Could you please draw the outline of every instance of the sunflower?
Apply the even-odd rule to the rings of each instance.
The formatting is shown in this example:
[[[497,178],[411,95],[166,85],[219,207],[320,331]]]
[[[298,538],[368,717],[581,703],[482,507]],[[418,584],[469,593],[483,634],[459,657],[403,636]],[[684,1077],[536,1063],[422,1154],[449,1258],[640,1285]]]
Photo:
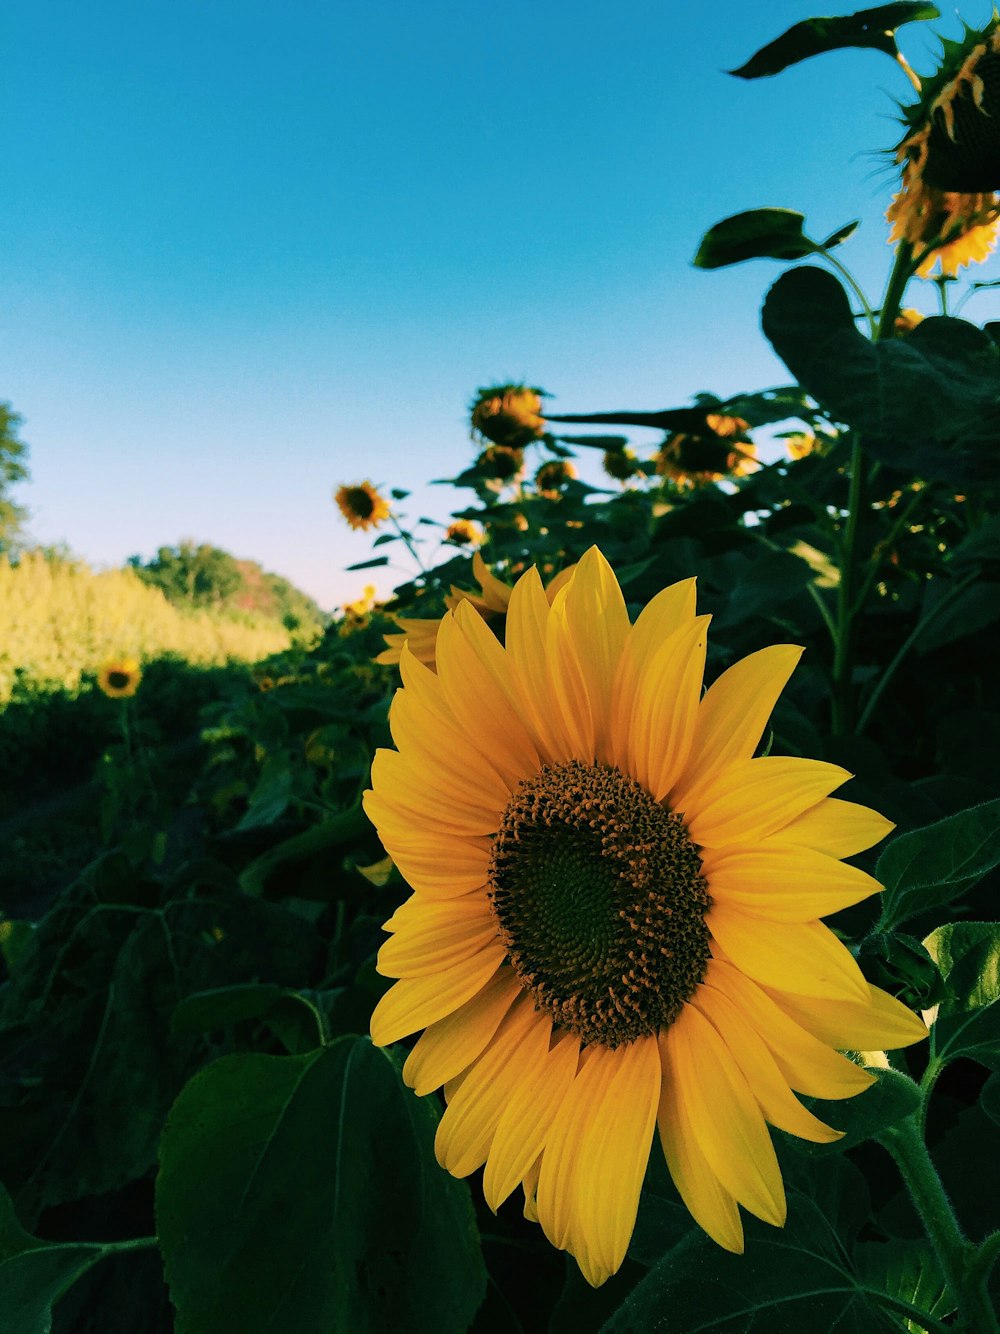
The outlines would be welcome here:
[[[535,475],[535,486],[541,494],[550,499],[558,499],[561,495],[561,488],[570,481],[576,479],[578,475],[575,465],[568,460],[554,459],[541,464]]]
[[[749,424],[741,418],[717,414],[708,414],[705,429],[697,433],[675,432],[667,436],[654,458],[656,472],[671,479],[682,487],[691,488],[732,477],[744,476],[758,468],[755,448],[748,436]]]
[[[473,594],[452,584],[451,593],[444,598],[448,611],[454,610],[462,602],[467,602],[485,620],[496,622],[497,618],[505,617],[513,590],[511,586],[495,576],[479,554],[474,553],[472,563],[473,573],[480,586],[481,594]],[[404,643],[408,646],[409,652],[421,662],[433,668],[435,660],[435,646],[442,618],[423,619],[396,617],[399,632],[384,635],[387,646],[374,660],[380,664],[392,665],[399,664]],[[576,567],[567,567],[547,585],[547,595],[551,601]]]
[[[122,657],[107,660],[100,666],[97,676],[98,687],[108,698],[129,698],[135,695],[141,681],[142,675],[138,661],[132,657]]]
[[[908,130],[894,152],[902,171],[902,186],[886,213],[891,224],[890,245],[904,240],[915,246],[919,276],[928,277],[936,263],[942,274],[954,276],[960,267],[985,261],[995,248],[1000,222],[1000,29],[995,18],[982,32],[968,31],[964,42],[945,42],[945,61],[916,104],[904,110]]]
[[[377,527],[391,515],[391,506],[370,481],[365,481],[353,485],[343,484],[335,492],[334,499],[342,514],[351,528],[365,530]]]
[[[542,390],[519,384],[505,384],[479,390],[471,409],[471,423],[473,438],[487,439],[497,445],[520,449],[545,434],[545,423],[540,414],[542,403]]]
[[[524,472],[524,454],[522,448],[503,445],[490,445],[476,458],[476,466],[491,482],[496,484],[493,489],[502,490],[504,485],[520,480]]]
[[[694,579],[662,590],[631,625],[619,585],[601,552],[592,547],[550,605],[537,572],[530,569],[512,590],[503,647],[467,601],[445,617],[438,638],[436,675],[405,650],[390,720],[396,750],[378,751],[364,807],[414,893],[390,918],[377,968],[396,981],[374,1010],[370,1032],[380,1046],[424,1030],[405,1063],[404,1080],[421,1096],[443,1085],[447,1104],[435,1138],[439,1163],[458,1177],[484,1166],[483,1193],[494,1211],[517,1187],[551,1243],[574,1254],[587,1281],[598,1286],[621,1266],[629,1242],[655,1129],[679,1194],[700,1226],[727,1250],[743,1250],[740,1205],[778,1227],[785,1221],[784,1185],[765,1122],[817,1143],[839,1138],[798,1101],[791,1090],[825,1099],[850,1097],[871,1085],[873,1077],[837,1050],[893,1048],[919,1040],[927,1030],[904,1006],[866,981],[849,951],[819,919],[880,890],[869,875],[840,861],[879,841],[892,825],[869,809],[829,796],[851,775],[833,764],[754,753],[774,704],[801,653],[792,645],[763,649],[733,666],[701,697],[707,618],[696,616]]]
[[[464,519],[458,519],[449,524],[446,533],[446,540],[454,544],[462,546],[473,545],[479,545],[486,539],[481,527],[472,521]]]
[[[606,474],[614,480],[624,483],[641,472],[641,466],[634,452],[628,446],[606,450],[602,457],[602,467]]]

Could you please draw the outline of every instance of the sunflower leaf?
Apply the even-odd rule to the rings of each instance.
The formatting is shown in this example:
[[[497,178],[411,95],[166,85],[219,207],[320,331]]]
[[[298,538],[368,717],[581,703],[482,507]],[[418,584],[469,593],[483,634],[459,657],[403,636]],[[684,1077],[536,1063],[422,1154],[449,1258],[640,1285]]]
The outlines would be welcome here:
[[[835,1128],[844,1131],[843,1138],[828,1144],[814,1144],[807,1141],[793,1141],[793,1146],[805,1156],[830,1156],[876,1138],[883,1130],[909,1115],[919,1106],[920,1097],[917,1085],[907,1076],[890,1068],[874,1068],[869,1071],[877,1080],[870,1088],[850,1099],[836,1101],[816,1100],[809,1103],[815,1115]]]
[[[921,1239],[893,1239],[882,1242],[865,1242],[857,1244],[854,1250],[854,1259],[860,1274],[871,1286],[894,1298],[900,1299],[929,1315],[940,1319],[949,1315],[956,1308],[930,1243]],[[914,1334],[922,1327],[908,1321],[905,1327]]]
[[[162,1140],[156,1197],[157,1219],[167,1278],[182,1334],[214,1334],[223,1328],[254,1334],[277,1330],[462,1330],[469,1326],[485,1292],[485,1276],[467,1187],[436,1168],[431,1147],[436,1116],[430,1101],[413,1098],[403,1087],[390,1059],[363,1038],[347,1037],[298,1057],[243,1054],[223,1057],[191,1080],[175,1102]]]
[[[894,35],[899,26],[912,21],[934,19],[941,15],[934,5],[918,3],[891,3],[851,14],[807,19],[796,24],[779,37],[756,52],[743,66],[727,72],[737,77],[751,79],[771,76],[794,64],[823,53],[843,48],[866,48],[880,50],[895,58],[899,52]]]
[[[703,237],[693,262],[696,267],[711,269],[724,267],[756,258],[791,260],[815,253],[822,248],[804,234],[804,214],[781,208],[763,208],[743,212],[725,219],[714,225]]]
[[[1000,864],[1000,798],[959,812],[936,823],[905,833],[889,843],[879,858],[875,874],[885,887],[878,930],[889,931],[914,916],[957,898]]]
[[[936,962],[950,992],[950,999],[940,1005],[931,1033],[934,1056],[943,1063],[965,1056],[995,1070],[1000,1070],[1000,924],[992,922],[960,922],[939,927],[924,939],[924,944]]]

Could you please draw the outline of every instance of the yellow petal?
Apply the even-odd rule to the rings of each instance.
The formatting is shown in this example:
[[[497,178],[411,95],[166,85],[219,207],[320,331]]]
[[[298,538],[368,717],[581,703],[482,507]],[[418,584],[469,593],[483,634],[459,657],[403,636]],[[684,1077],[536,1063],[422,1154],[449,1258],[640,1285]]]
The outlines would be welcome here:
[[[616,1051],[616,1067],[583,1137],[577,1164],[577,1201],[583,1236],[592,1262],[585,1275],[594,1287],[621,1267],[634,1228],[639,1197],[648,1161],[661,1084],[661,1067],[656,1037],[642,1037]]]
[[[781,1073],[771,1053],[759,1035],[725,994],[709,984],[712,971],[711,964],[706,981],[697,989],[690,1003],[704,1015],[720,1035],[747,1082],[766,1119],[786,1132],[816,1143],[830,1143],[842,1137],[842,1133],[824,1124],[798,1102]]]
[[[792,1019],[782,1006],[731,963],[716,958],[711,965],[712,984],[732,1001],[770,1049],[782,1075],[791,1088],[806,1095],[833,1100],[853,1096],[869,1087],[874,1082],[873,1077],[806,1031]]]
[[[824,799],[776,832],[772,839],[805,846],[838,858],[852,856],[871,847],[887,836],[896,826],[875,811],[858,804],[831,797]]]
[[[430,780],[447,801],[501,813],[509,800],[510,790],[489,763],[483,763],[481,755],[453,729],[443,734],[439,720],[405,689],[396,692],[389,714],[390,728],[397,749]],[[474,782],[469,781],[471,775],[475,776]]]
[[[572,586],[572,581],[554,598],[546,626],[546,656],[552,689],[552,697],[575,758],[592,763],[596,754],[595,708],[590,696],[586,661],[586,645],[577,645],[567,614],[567,602]]]
[[[910,1045],[927,1037],[928,1031],[923,1021],[906,1006],[881,989],[870,985],[868,1002],[858,1004],[789,994],[783,991],[766,988],[776,1002],[800,1025],[819,1039],[841,1050],[865,1051],[876,1050],[893,1050]]]
[[[704,668],[709,617],[701,616],[687,622],[663,644],[649,662],[635,691],[632,717],[629,723],[629,772],[658,801],[666,795],[686,761],[691,745]]]
[[[472,557],[473,572],[482,590],[484,602],[490,610],[501,613],[507,610],[512,590],[508,585],[494,575],[478,552]]]
[[[695,579],[688,579],[660,591],[641,612],[624,643],[616,672],[612,693],[610,750],[608,762],[627,772],[630,760],[629,741],[631,722],[635,706],[635,695],[652,659],[671,636],[691,622],[695,611]]]
[[[529,1221],[538,1222],[537,1202],[536,1201],[537,1189],[541,1166],[541,1154],[535,1162],[522,1183],[525,1197],[524,1210],[524,1217]]]
[[[704,783],[698,783],[687,793],[685,806],[673,805],[685,818],[692,840],[705,847],[753,843],[774,833],[850,778],[848,771],[829,763],[782,756],[769,756],[734,762]]]
[[[659,1037],[661,1061],[663,1066],[661,1096],[658,1111],[658,1126],[661,1143],[670,1174],[684,1203],[699,1226],[720,1245],[732,1252],[742,1255],[744,1248],[743,1232],[738,1208],[733,1197],[723,1186],[705,1158],[681,1097],[680,1076],[673,1064],[665,1030]]]
[[[379,830],[381,842],[408,884],[422,896],[438,899],[460,896],[483,888],[487,879],[490,851],[489,840],[447,838],[422,835],[411,830],[399,834],[398,818],[372,792],[364,794],[363,805],[366,813]]]
[[[411,1051],[403,1067],[403,1079],[419,1096],[423,1096],[457,1077],[479,1056],[495,1033],[501,1021],[522,988],[512,969],[508,967],[499,970],[474,997],[450,1015],[428,1026]]]
[[[612,690],[617,667],[630,626],[626,605],[617,580],[609,564],[597,547],[591,547],[578,564],[575,575],[568,584],[563,608],[566,635],[575,648],[575,657],[581,668],[594,725],[595,749],[603,758],[607,753],[607,740],[610,728]]]
[[[784,922],[778,927],[721,902],[712,906],[706,920],[711,933],[734,964],[755,981],[798,994],[846,1000],[866,1000],[868,995],[868,984],[850,952],[825,925],[819,922]]]
[[[746,1081],[718,1033],[698,1010],[688,1004],[666,1033],[671,1068],[675,1071],[683,1100],[708,1165],[734,1198],[763,1220],[782,1227],[786,1211],[784,1191],[776,1156],[761,1111]]]
[[[537,1086],[549,1043],[552,1019],[536,1012],[530,998],[522,994],[511,1007],[488,1046],[466,1073],[464,1080],[450,1100],[436,1131],[435,1150],[440,1165],[457,1177],[465,1177],[486,1161],[497,1125],[510,1099],[525,1085],[532,1089]]]
[[[754,653],[733,665],[714,682],[699,705],[688,773],[682,777],[670,803],[683,810],[686,789],[694,782],[700,783],[729,764],[752,757],[776,702],[803,652],[799,646],[775,645]]]
[[[564,1099],[547,1137],[536,1194],[536,1204],[539,1221],[550,1242],[559,1249],[566,1249],[572,1231],[577,1222],[576,1212],[577,1160],[587,1127],[596,1114],[596,1105],[613,1072],[614,1051],[593,1044],[584,1052],[579,1071]]]
[[[471,957],[453,965],[446,972],[405,979],[396,983],[380,1000],[371,1017],[371,1037],[376,1046],[385,1046],[451,1014],[478,992],[496,972],[507,955],[501,944],[487,946]]]
[[[400,822],[412,821],[413,827],[464,837],[490,836],[496,832],[503,808],[477,806],[467,799],[460,803],[450,800],[446,789],[436,784],[432,771],[422,771],[420,767],[396,751],[381,748],[376,750],[372,765],[371,776],[373,791]]]
[[[390,919],[394,933],[380,948],[377,959],[377,971],[386,976],[399,978],[420,976],[431,973],[440,973],[474,954],[498,938],[498,925],[486,895],[472,895],[443,902],[427,902],[414,897]]]
[[[881,884],[863,871],[811,849],[769,841],[755,847],[731,847],[705,851],[702,855],[703,870],[713,900],[774,921],[787,922],[805,922],[826,916],[882,890]]]
[[[513,1094],[498,1124],[484,1173],[483,1188],[488,1205],[495,1212],[526,1175],[541,1152],[550,1126],[577,1071],[580,1042],[574,1034],[566,1033],[546,1056],[543,1067],[535,1084],[524,1082]]]
[[[562,764],[573,757],[573,744],[562,722],[562,715],[555,702],[547,655],[547,626],[551,607],[536,567],[532,567],[517,581],[512,596],[506,624],[505,645],[523,715],[529,723],[541,757],[549,764]]]

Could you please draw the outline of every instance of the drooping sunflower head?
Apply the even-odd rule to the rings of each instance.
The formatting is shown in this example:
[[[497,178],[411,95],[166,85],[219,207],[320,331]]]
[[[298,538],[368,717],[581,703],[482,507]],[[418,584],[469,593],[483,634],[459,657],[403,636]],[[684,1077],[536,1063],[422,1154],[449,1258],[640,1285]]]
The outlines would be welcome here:
[[[535,475],[535,486],[539,492],[548,498],[558,498],[561,494],[561,489],[568,482],[575,479],[578,475],[575,465],[571,461],[560,459],[552,459],[542,464],[538,469]]]
[[[470,520],[458,519],[449,524],[446,533],[446,540],[456,545],[463,546],[479,546],[485,539],[485,534],[479,525]]]
[[[739,1205],[780,1227],[785,1213],[782,1179],[766,1123],[818,1143],[838,1138],[794,1097],[847,1098],[869,1086],[873,1077],[839,1052],[903,1046],[927,1031],[904,1006],[866,982],[851,953],[819,919],[879,891],[877,881],[842,861],[878,841],[891,826],[873,811],[830,796],[850,775],[833,764],[756,753],[772,707],[801,654],[793,645],[763,649],[731,667],[702,695],[708,617],[696,615],[693,579],[665,589],[631,622],[619,586],[601,553],[592,548],[551,600],[533,568],[510,591],[503,645],[466,599],[445,617],[438,634],[436,674],[405,649],[389,723],[397,749],[378,751],[364,807],[413,893],[387,923],[377,967],[395,981],[372,1015],[372,1039],[383,1045],[424,1030],[405,1063],[403,1076],[420,1096],[443,1085],[447,1104],[435,1139],[439,1162],[458,1177],[484,1166],[483,1189],[494,1210],[518,1187],[552,1244],[574,1254],[590,1284],[602,1284],[624,1261],[655,1129],[677,1190],[699,1225],[730,1251],[743,1250]]]
[[[391,504],[376,488],[369,480],[354,484],[343,484],[335,492],[334,499],[343,516],[351,528],[357,530],[368,530],[376,527],[389,518],[391,511]]]
[[[635,453],[626,447],[604,451],[602,458],[602,466],[605,473],[614,480],[624,483],[641,472],[641,467]]]
[[[497,483],[497,489],[501,489],[507,484],[518,480],[523,476],[525,465],[523,448],[519,447],[511,447],[504,445],[490,445],[477,457],[476,466],[490,481]]]
[[[654,458],[657,475],[669,477],[680,486],[691,488],[747,474],[758,467],[756,452],[748,434],[749,425],[744,419],[718,414],[708,414],[704,430],[697,432],[675,432],[668,434]]]
[[[521,384],[503,384],[479,390],[471,408],[471,425],[473,437],[490,441],[497,445],[518,449],[543,436],[545,432],[545,422],[541,416],[542,390]]]
[[[142,673],[137,659],[133,657],[121,657],[108,660],[101,664],[97,676],[97,684],[102,693],[111,698],[128,698],[135,695],[141,681]]]
[[[892,225],[889,243],[911,242],[920,261],[918,274],[928,276],[936,263],[943,274],[954,275],[960,267],[984,261],[995,247],[1000,221],[1000,27],[995,16],[983,31],[967,29],[962,41],[945,40],[942,63],[936,73],[923,82],[918,102],[903,109],[905,132],[894,153],[902,169],[901,190],[895,195],[886,216]]]

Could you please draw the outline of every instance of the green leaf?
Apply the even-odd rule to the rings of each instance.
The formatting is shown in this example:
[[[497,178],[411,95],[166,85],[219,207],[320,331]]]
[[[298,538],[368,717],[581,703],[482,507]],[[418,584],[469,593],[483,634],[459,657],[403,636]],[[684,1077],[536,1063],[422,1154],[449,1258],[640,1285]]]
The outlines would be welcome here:
[[[878,859],[875,875],[884,885],[879,930],[888,931],[910,918],[956,899],[1000,863],[1000,798],[965,810],[936,823],[904,834],[890,842]]]
[[[877,1082],[863,1092],[851,1098],[837,1101],[814,1100],[809,1103],[815,1115],[828,1124],[845,1132],[843,1138],[829,1144],[814,1144],[807,1141],[793,1140],[793,1147],[805,1156],[822,1157],[842,1152],[857,1145],[874,1139],[889,1126],[911,1114],[919,1105],[920,1097],[917,1085],[907,1076],[890,1068],[872,1068],[869,1072],[875,1076]]]
[[[868,1285],[894,1298],[900,1299],[932,1317],[943,1319],[954,1311],[955,1305],[930,1244],[926,1241],[893,1239],[885,1242],[863,1242],[855,1246],[854,1257],[859,1274]],[[904,1318],[901,1326],[911,1334],[922,1334],[926,1326]]]
[[[893,35],[899,27],[911,21],[939,18],[939,10],[934,5],[918,3],[890,3],[848,15],[807,19],[796,24],[778,38],[756,52],[743,66],[729,72],[735,76],[750,80],[773,75],[796,63],[833,50],[849,48],[864,48],[880,50],[895,58],[899,51]]]
[[[927,586],[920,619],[928,621],[915,641],[916,652],[921,655],[980,631],[1000,619],[1000,583],[993,581],[978,582],[956,592],[953,581],[945,578],[932,579]]]
[[[704,235],[693,261],[695,266],[706,269],[715,269],[757,258],[769,258],[781,260],[794,260],[817,252],[821,247],[804,234],[804,214],[783,208],[764,208],[742,212],[717,223]]]
[[[993,476],[998,468],[995,427],[1000,411],[1000,355],[986,334],[968,322],[950,317],[929,317],[905,338],[873,342],[858,331],[847,295],[833,274],[805,265],[782,275],[769,291],[762,312],[763,331],[798,381],[838,420],[860,431],[870,454],[908,473],[954,481]]]
[[[939,927],[924,939],[924,944],[939,966],[952,997],[940,1005],[931,1031],[932,1053],[942,1064],[965,1056],[995,1070],[1000,1070],[1000,924],[992,922],[960,922]]]
[[[485,1277],[467,1188],[436,1166],[431,1148],[435,1119],[433,1104],[406,1091],[388,1057],[362,1038],[344,1038],[309,1055],[280,1057],[251,1054],[224,1057],[193,1078],[175,1103],[162,1141],[156,1199],[157,1220],[171,1296],[178,1311],[178,1334],[217,1334],[222,1328],[257,1334],[278,1330],[431,1331],[468,1329],[485,1292]]]
[[[177,1007],[172,1015],[171,1028],[178,1033],[200,1033],[215,1029],[226,1029],[251,1018],[263,1020],[274,1030],[289,1051],[296,1053],[310,1051],[322,1043],[325,1037],[325,1024],[321,1013],[307,996],[296,990],[263,983],[248,983],[201,991],[188,996]]]
[[[257,897],[265,893],[270,878],[289,861],[307,860],[317,854],[353,841],[359,836],[370,832],[371,827],[359,804],[282,841],[253,860],[240,872],[239,883],[246,894]]]
[[[675,1330],[690,1334],[740,1334],[767,1330],[767,1334],[802,1334],[802,1330],[837,1330],[838,1334],[869,1334],[883,1325],[870,1293],[849,1268],[837,1239],[815,1204],[799,1195],[790,1194],[786,1228],[777,1231],[746,1217],[746,1256],[731,1255],[706,1237],[694,1233],[671,1250],[636,1287],[603,1329],[607,1334],[641,1334],[654,1330]]]
[[[1000,1074],[995,1073],[990,1075],[983,1087],[980,1097],[980,1106],[993,1122],[1000,1126]]]
[[[50,1334],[52,1327],[52,1308],[69,1287],[105,1255],[104,1247],[92,1244],[54,1244],[45,1242],[25,1232],[18,1223],[10,1197],[0,1184],[0,1310],[4,1334]]]
[[[236,828],[240,830],[259,828],[273,823],[283,815],[292,797],[294,776],[287,751],[281,750],[268,755],[264,761],[258,781],[249,798],[248,809]]]
[[[388,565],[390,557],[384,556],[380,556],[363,561],[354,563],[344,567],[349,571],[354,571],[385,566]]]

